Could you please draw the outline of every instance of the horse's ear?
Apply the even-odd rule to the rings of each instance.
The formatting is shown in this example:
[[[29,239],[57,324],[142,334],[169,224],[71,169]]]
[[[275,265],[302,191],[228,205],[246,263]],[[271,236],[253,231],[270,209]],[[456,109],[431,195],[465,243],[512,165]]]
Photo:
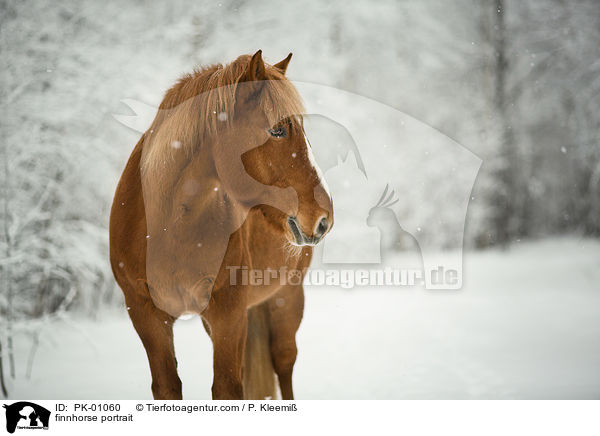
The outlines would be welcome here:
[[[262,58],[262,50],[258,50],[253,56],[250,62],[247,70],[245,74],[245,81],[256,81],[265,80],[266,76],[265,67],[264,62]]]
[[[262,56],[262,50],[258,50],[252,57],[245,72],[244,72],[238,81],[244,86],[238,86],[236,100],[242,101],[246,102],[256,97],[257,95],[262,89],[264,85],[266,77],[265,65]]]
[[[274,65],[274,67],[279,69],[283,74],[285,74],[289,63],[292,57],[292,53],[289,53],[287,57],[278,63]]]

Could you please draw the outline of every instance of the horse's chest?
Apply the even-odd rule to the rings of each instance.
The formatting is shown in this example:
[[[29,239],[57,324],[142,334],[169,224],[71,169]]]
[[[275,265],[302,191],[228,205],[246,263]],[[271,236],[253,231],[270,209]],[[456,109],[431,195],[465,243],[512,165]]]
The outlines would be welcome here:
[[[250,238],[250,243],[244,256],[240,271],[241,285],[247,288],[247,292],[249,305],[255,305],[273,296],[283,287],[301,285],[303,278],[312,258],[312,247],[296,247],[295,251],[290,250],[285,241],[280,235],[262,235],[256,234],[254,238]]]

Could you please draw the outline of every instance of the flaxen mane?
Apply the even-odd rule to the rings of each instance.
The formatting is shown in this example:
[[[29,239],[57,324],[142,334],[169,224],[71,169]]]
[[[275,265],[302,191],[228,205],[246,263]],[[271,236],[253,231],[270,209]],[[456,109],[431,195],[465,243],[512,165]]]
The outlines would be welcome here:
[[[234,110],[238,88],[248,67],[252,56],[244,55],[225,66],[219,64],[197,70],[184,76],[166,93],[151,127],[144,133],[144,153],[141,164],[142,175],[160,179],[160,174],[165,172],[175,153],[183,151],[187,159],[198,149],[199,145],[211,139],[220,129],[230,127],[235,114]],[[295,88],[277,68],[265,64],[266,68],[266,77],[256,101],[272,126],[292,114],[302,115],[304,109],[301,99]]]

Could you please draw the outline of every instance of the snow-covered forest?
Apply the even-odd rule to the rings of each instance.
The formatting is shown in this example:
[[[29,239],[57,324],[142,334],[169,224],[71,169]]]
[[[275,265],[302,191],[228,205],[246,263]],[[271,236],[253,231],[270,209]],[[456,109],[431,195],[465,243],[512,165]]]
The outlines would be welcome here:
[[[419,340],[437,339],[444,349],[428,346],[427,354],[419,358],[422,374],[405,364],[406,378],[395,388],[382,385],[370,392],[366,369],[347,373],[360,381],[353,390],[333,382],[321,390],[311,386],[309,374],[317,370],[315,361],[324,347],[310,319],[327,332],[326,308],[344,307],[357,312],[362,324],[387,318],[366,330],[411,328],[408,320],[423,323],[409,310],[364,311],[369,290],[307,290],[307,315],[298,339],[307,364],[299,363],[299,377],[307,383],[297,390],[306,398],[590,397],[600,396],[598,339],[600,335],[598,283],[600,279],[600,81],[600,4],[594,0],[476,0],[281,2],[236,0],[167,2],[66,0],[51,2],[0,0],[0,356],[1,396],[108,397],[150,395],[144,389],[84,390],[49,384],[36,391],[43,374],[57,375],[61,367],[60,353],[53,354],[58,334],[96,350],[109,346],[118,326],[134,331],[125,321],[121,292],[114,282],[108,259],[108,215],[116,183],[139,134],[115,120],[114,114],[133,114],[121,101],[128,98],[156,107],[165,91],[180,75],[202,65],[227,62],[261,48],[267,61],[274,63],[294,52],[287,76],[294,80],[336,87],[384,103],[424,123],[479,156],[483,162],[474,185],[465,226],[465,263],[480,271],[465,269],[464,290],[442,298],[454,301],[446,312],[435,297],[416,297],[427,290],[377,290],[377,300],[417,309],[436,318],[437,325],[415,330],[415,336],[399,335],[413,353],[419,353]],[[488,346],[482,361],[476,351],[482,339],[443,341],[445,323],[467,321],[477,331],[478,308],[492,317],[500,300],[500,312],[521,327],[521,344],[510,350],[517,355],[540,341],[544,333],[524,314],[525,307],[536,313],[557,341],[546,344],[522,366],[512,361],[500,369],[493,358],[503,350]],[[536,366],[561,353],[563,344],[570,344],[570,357],[547,372],[548,378],[567,377],[563,384],[555,389],[543,383],[518,386]],[[452,368],[473,366],[475,375],[458,374],[467,385],[452,385],[452,373],[441,372],[441,388],[418,383],[439,368],[426,362],[444,358]],[[430,230],[441,251],[454,238],[442,224]],[[504,344],[503,324],[489,325],[490,339]],[[356,349],[344,358],[345,345],[335,354],[340,362],[362,356]],[[140,351],[127,368],[147,368]],[[409,359],[412,354],[395,352],[381,359]],[[336,311],[352,332],[351,313]],[[98,318],[110,323],[103,338]],[[572,390],[568,377],[572,372],[579,373]],[[456,335],[468,335],[471,330],[454,327]],[[585,334],[571,327],[581,320]],[[76,363],[78,354],[72,350],[66,355]],[[321,306],[310,305],[311,291]],[[519,377],[499,376],[504,369]],[[435,196],[433,184],[423,194]],[[349,108],[360,119],[361,108]],[[407,207],[408,222],[416,212]],[[371,355],[363,365],[376,365]],[[210,356],[202,367],[210,372]],[[394,315],[404,318],[392,327]],[[495,272],[502,267],[509,278]],[[554,280],[544,275],[552,268]],[[410,189],[410,180],[398,180]],[[149,385],[144,377],[135,384]],[[513,325],[509,334],[520,334]],[[559,310],[565,300],[568,311]]]

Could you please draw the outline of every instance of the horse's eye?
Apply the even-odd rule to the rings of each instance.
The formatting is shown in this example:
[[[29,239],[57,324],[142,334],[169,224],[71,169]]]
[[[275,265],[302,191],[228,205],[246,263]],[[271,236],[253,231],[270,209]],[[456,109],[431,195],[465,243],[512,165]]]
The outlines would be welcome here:
[[[287,131],[285,127],[279,127],[275,129],[269,129],[269,131],[270,135],[277,138],[286,137],[287,135]]]

